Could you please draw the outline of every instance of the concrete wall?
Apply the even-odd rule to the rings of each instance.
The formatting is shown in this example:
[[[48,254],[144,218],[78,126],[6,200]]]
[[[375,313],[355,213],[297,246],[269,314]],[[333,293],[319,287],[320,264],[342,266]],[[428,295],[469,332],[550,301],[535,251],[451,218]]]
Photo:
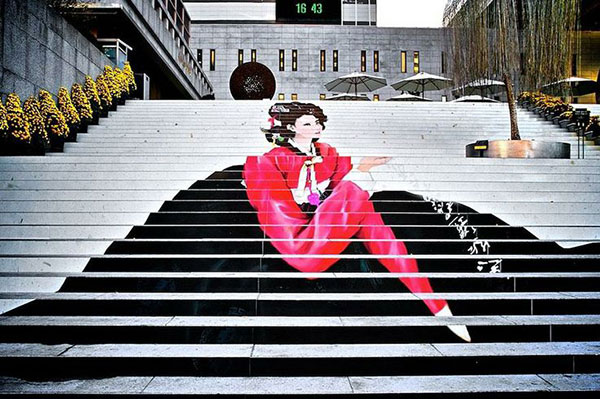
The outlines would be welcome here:
[[[441,56],[444,45],[444,29],[404,28],[380,28],[365,26],[318,26],[296,25],[192,24],[190,47],[203,50],[203,68],[214,87],[215,99],[231,99],[229,80],[232,73],[238,65],[238,49],[244,49],[244,62],[250,61],[250,49],[257,49],[257,61],[269,67],[275,76],[277,84],[276,93],[284,93],[287,101],[293,92],[298,94],[298,100],[317,100],[320,93],[328,93],[323,84],[340,76],[361,70],[361,50],[365,50],[367,55],[367,68],[365,73],[385,77],[389,84],[413,75],[413,51],[420,51],[420,71],[441,75]],[[389,86],[376,92],[382,100],[398,94]],[[339,50],[339,70],[335,73],[332,68],[332,50]],[[209,61],[210,49],[216,49],[216,71],[210,71]],[[401,73],[400,64],[401,51],[407,51],[407,73]],[[285,50],[285,71],[278,71],[279,49]],[[298,49],[298,71],[292,71],[292,49]],[[326,72],[320,72],[320,50],[326,50]],[[379,72],[373,72],[373,51],[379,51]],[[442,92],[427,92],[425,96],[436,100],[441,100]],[[452,64],[448,58],[448,67]]]
[[[44,89],[56,94],[61,85],[70,88],[74,82],[83,83],[86,74],[96,77],[105,65],[114,65],[106,56],[63,18],[47,6],[45,0],[2,0],[0,12],[0,34],[2,41],[2,51],[0,55],[1,72],[0,77],[0,93],[4,99],[9,92],[16,92],[23,99]]]

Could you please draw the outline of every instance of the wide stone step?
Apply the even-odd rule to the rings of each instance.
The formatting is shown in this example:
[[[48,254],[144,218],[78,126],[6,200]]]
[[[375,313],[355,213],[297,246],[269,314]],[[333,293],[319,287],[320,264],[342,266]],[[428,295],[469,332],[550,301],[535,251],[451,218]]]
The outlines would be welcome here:
[[[98,150],[102,149],[108,152],[115,151],[119,149],[142,152],[142,150],[147,151],[168,151],[172,153],[185,152],[188,150],[201,153],[210,150],[220,149],[220,151],[229,154],[235,154],[240,151],[232,145],[224,147],[222,143],[216,143],[212,145],[201,140],[189,140],[186,142],[182,142],[158,144],[147,140],[139,140],[136,142],[121,142],[117,141],[109,142],[103,142],[101,146],[92,142],[70,143],[65,144],[65,150],[71,150],[75,148],[83,153],[94,149]],[[376,143],[366,144],[362,146],[364,150],[371,151],[378,150],[384,148],[388,150],[396,150],[400,153],[407,149],[412,149],[420,151],[424,153],[437,154],[440,150],[449,151],[464,151],[465,145],[469,140],[461,142],[458,138],[457,141],[444,143],[434,141],[430,143],[425,143],[422,141],[384,141],[380,143]],[[247,143],[244,145],[240,145],[240,150],[244,150],[248,153],[254,153],[255,151],[268,150],[264,143]],[[562,141],[576,145],[576,139],[563,139]],[[598,150],[594,147],[588,147],[589,153],[591,154]]]
[[[161,165],[166,164],[170,165],[191,164],[199,165],[199,161],[197,157],[189,156],[180,157],[169,154],[159,154],[151,158],[133,154],[126,156],[78,156],[74,154],[67,156],[63,153],[50,153],[42,157],[35,156],[21,157],[0,157],[0,164],[4,168],[6,164],[74,164],[112,164],[131,165],[140,163],[145,164]],[[445,165],[516,166],[522,167],[525,173],[530,167],[555,166],[575,167],[579,166],[592,167],[600,166],[600,160],[580,159],[506,159],[484,158],[455,158],[449,157],[440,162],[422,157],[410,157],[406,158],[392,157],[386,165],[436,165],[441,166]],[[245,162],[246,157],[232,156],[221,154],[209,154],[210,163],[200,164],[205,167],[222,159],[228,166],[241,165]],[[364,156],[359,154],[355,159],[359,160]]]
[[[456,344],[395,344],[383,346],[358,344],[354,345],[238,345],[153,345],[131,344],[93,345],[54,345],[1,343],[0,348],[0,356],[7,358],[140,358],[191,358],[208,357],[221,358],[280,359],[369,358],[470,357],[474,356],[485,357],[512,356],[516,357],[535,356],[557,356],[598,355],[600,351],[600,342],[549,342],[545,343],[478,343]]]
[[[458,182],[462,179],[472,182],[521,182],[536,183],[540,182],[567,183],[595,183],[600,184],[600,173],[561,174],[557,173],[512,173],[500,172],[485,173],[473,171],[466,171],[452,173],[446,170],[440,170],[435,172],[411,171],[398,172],[382,171],[361,174],[353,181],[394,181],[398,180],[409,181],[444,182],[442,181]],[[115,180],[187,180],[198,179],[200,173],[205,174],[205,171],[118,171],[86,171],[75,170],[69,171],[4,172],[0,172],[0,180],[20,181],[25,180],[109,180],[111,176]]]
[[[164,194],[153,191],[109,191],[101,193],[102,200],[98,200],[99,195],[97,191],[87,190],[66,190],[62,191],[44,190],[37,191],[29,190],[16,190],[9,192],[0,192],[0,198],[5,201],[38,201],[42,200],[55,201],[70,201],[74,203],[81,201],[94,201],[98,202],[107,201],[120,202],[137,201],[141,202],[154,201],[158,198],[164,198],[162,210],[181,211],[193,209],[206,201],[190,199],[167,200],[173,198],[175,194],[171,192]],[[582,203],[570,202],[552,202],[548,201],[536,202],[529,202],[511,201],[510,203],[489,201],[469,201],[471,206],[478,207],[484,204],[494,207],[498,215],[510,215],[521,216],[535,214],[562,214],[566,213],[578,216],[584,214],[595,214],[600,213],[600,204],[593,202]],[[208,216],[213,215],[217,220],[229,215],[233,217],[247,218],[251,215],[256,215],[256,211],[240,208],[239,211],[231,212],[215,210],[208,210],[203,213]],[[401,214],[401,212],[384,210],[379,213],[392,215]],[[406,204],[412,207],[420,205],[416,202]],[[461,212],[461,215],[469,216],[473,212]],[[385,203],[378,204],[385,209]],[[86,233],[83,237],[91,237]],[[422,213],[428,213],[424,209]]]
[[[278,316],[148,316],[0,316],[0,335],[5,343],[85,344],[124,343],[153,344],[183,344],[196,343],[215,344],[227,342],[243,344],[351,344],[356,343],[373,344],[451,342],[458,342],[456,337],[447,329],[448,325],[467,325],[474,342],[579,342],[596,340],[600,329],[600,321],[597,315],[565,315],[543,316],[536,315],[522,316],[511,315],[434,317],[430,316],[320,316],[300,317]],[[227,332],[234,341],[223,341],[221,334]],[[228,313],[235,313],[231,308]]]
[[[600,374],[586,374],[467,375],[393,376],[363,377],[359,376],[329,377],[174,377],[155,376],[117,377],[101,379],[86,379],[40,383],[7,377],[0,380],[0,394],[42,394],[73,395],[96,394],[100,392],[104,395],[189,395],[218,395],[226,397],[277,395],[281,396],[294,395],[318,396],[322,398],[358,395],[394,395],[398,397],[429,397],[433,394],[458,394],[462,397],[474,394],[479,398],[489,398],[510,392],[520,392],[519,397],[530,397],[560,393],[577,393],[581,395],[600,389]]]
[[[83,163],[71,162],[55,157],[48,157],[48,163],[28,163],[26,159],[21,158],[13,163],[0,163],[0,171],[4,173],[19,172],[58,172],[64,173],[81,172],[113,172],[113,177],[117,178],[124,172],[137,173],[156,172],[163,173],[184,172],[195,173],[214,172],[214,165],[208,162],[204,165],[197,162],[191,163],[182,162],[166,163],[150,163],[143,161],[124,163],[101,163],[87,162]],[[600,175],[600,170],[595,166],[581,164],[587,160],[573,160],[573,165],[560,165],[542,164],[538,166],[521,164],[510,164],[510,160],[506,158],[506,164],[488,164],[482,163],[487,159],[477,159],[475,163],[467,163],[470,159],[464,158],[465,163],[454,163],[444,162],[443,171],[447,173],[466,173],[474,176],[478,174],[486,175],[488,174],[511,173],[515,179],[519,176],[569,176],[588,175],[593,176]],[[383,169],[374,168],[368,172],[373,176],[378,176],[382,173],[398,172],[425,173],[440,173],[440,164],[434,164],[396,162],[391,158]],[[242,164],[238,168],[228,170],[232,175],[243,170]],[[355,158],[352,163],[360,162],[360,158]],[[135,171],[130,170],[135,165]]]
[[[597,290],[600,277],[597,273],[565,273],[558,272],[545,274],[527,273],[514,274],[509,272],[493,273],[486,271],[477,272],[477,266],[473,264],[470,272],[437,273],[429,272],[407,274],[391,273],[361,273],[359,277],[346,272],[340,272],[333,278],[323,277],[317,273],[296,276],[292,273],[282,273],[278,275],[246,272],[242,277],[234,271],[225,276],[220,276],[216,273],[204,272],[147,272],[142,269],[138,272],[88,272],[80,273],[54,272],[0,272],[0,276],[4,279],[5,290],[10,291],[11,284],[23,284],[37,282],[38,287],[43,287],[45,280],[63,279],[69,277],[60,289],[65,292],[188,292],[196,290],[200,287],[206,287],[219,292],[284,292],[291,291],[304,293],[327,292],[333,293],[356,290],[373,291],[376,286],[378,292],[397,292],[400,287],[397,283],[397,278],[428,278],[435,288],[435,292],[522,292],[533,291],[540,292],[577,290],[582,292]],[[306,279],[318,279],[317,284]]]
[[[320,255],[281,255],[271,244],[274,240],[264,241],[219,242],[215,241],[173,241],[159,242],[155,241],[145,242],[135,239],[127,242],[98,239],[78,240],[50,240],[42,239],[22,240],[0,240],[0,250],[4,257],[37,255],[44,256],[92,256],[100,254],[108,249],[107,257],[134,257],[138,255],[146,255],[158,258],[170,255],[178,257],[199,258],[214,258],[230,255],[233,247],[237,256],[247,255],[250,259],[263,256],[274,259],[285,258],[302,258],[313,259],[336,258],[337,251]],[[489,257],[504,259],[577,259],[600,259],[600,255],[588,254],[558,254],[561,249],[553,242],[567,240],[572,243],[570,238],[535,243],[532,255],[532,243],[522,242],[487,242],[491,248]],[[340,256],[341,258],[358,259],[382,259],[386,258],[401,259],[484,259],[484,254],[469,255],[467,251],[468,247],[481,242],[479,239],[475,240],[447,242],[428,241],[410,242],[398,237],[399,240],[408,244],[418,244],[420,248],[431,248],[432,254],[390,255],[368,255]],[[232,226],[231,232],[248,232],[250,237],[259,238],[259,225],[252,228],[245,229]],[[225,235],[222,225],[212,229],[214,238]],[[449,225],[440,235],[455,233]],[[211,228],[199,228],[200,232],[211,234]],[[418,226],[426,234],[427,229]],[[252,229],[258,232],[253,234]]]
[[[19,311],[19,315],[102,316],[194,316],[200,314],[208,316],[218,316],[227,315],[234,311],[238,315],[257,316],[397,316],[400,309],[404,316],[429,315],[422,301],[426,299],[447,299],[456,315],[523,315],[596,314],[600,301],[600,292],[575,292],[482,292],[478,293],[448,292],[431,294],[393,293],[295,293],[209,292],[131,292],[127,293],[107,292],[58,292],[54,293],[22,292],[0,293],[0,299],[37,299]]]
[[[171,316],[167,317],[115,316],[0,316],[0,327],[48,327],[52,326],[61,327],[156,327],[169,328],[192,327],[335,327],[339,328],[352,327],[409,327],[457,325],[478,326],[531,326],[600,325],[600,315],[550,315],[536,316],[532,315],[524,316],[502,315],[489,316],[480,315],[476,316],[463,316],[441,317],[419,316],[327,317],[289,317],[281,316],[277,317],[255,316]]]
[[[593,361],[600,351],[600,342],[542,342],[536,343],[404,344],[317,344],[295,345],[233,344],[224,345],[212,344],[144,344],[48,345],[21,343],[0,344],[0,356],[7,360],[0,365],[0,373],[20,376],[33,374],[39,377],[57,375],[68,378],[89,376],[92,368],[97,377],[140,375],[155,373],[162,375],[195,375],[200,371],[216,368],[228,368],[226,375],[252,376],[296,376],[303,369],[303,375],[326,376],[362,375],[380,375],[385,370],[396,375],[419,375],[441,373],[483,374],[509,372],[518,373],[545,372],[563,373],[578,372],[599,372],[600,364]]]

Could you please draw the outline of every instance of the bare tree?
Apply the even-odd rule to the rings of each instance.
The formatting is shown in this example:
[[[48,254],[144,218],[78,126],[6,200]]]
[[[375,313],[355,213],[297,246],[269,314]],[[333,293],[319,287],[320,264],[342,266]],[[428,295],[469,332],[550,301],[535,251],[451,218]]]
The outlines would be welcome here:
[[[475,79],[486,78],[503,80],[506,86],[511,124],[511,140],[520,140],[515,104],[513,80],[517,89],[533,90],[539,88],[542,84],[567,77],[572,56],[573,41],[577,39],[576,27],[579,0],[448,0],[444,15],[444,23],[451,31],[455,83],[462,85]]]

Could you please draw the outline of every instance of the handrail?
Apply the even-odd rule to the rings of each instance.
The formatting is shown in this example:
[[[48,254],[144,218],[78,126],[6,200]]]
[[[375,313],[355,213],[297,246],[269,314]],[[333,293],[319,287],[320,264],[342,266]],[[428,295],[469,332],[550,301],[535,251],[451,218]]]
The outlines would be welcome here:
[[[200,76],[202,83],[205,84],[214,92],[214,88],[204,73],[198,61],[194,56],[189,46],[189,41],[190,37],[189,28],[191,19],[182,1],[183,0],[149,0],[153,2],[153,7],[156,11],[159,7],[161,11],[161,20],[167,20],[168,24],[168,30],[172,30],[177,35],[177,39],[184,48],[187,60],[193,64],[193,69],[196,74]],[[180,13],[177,12],[179,9]]]

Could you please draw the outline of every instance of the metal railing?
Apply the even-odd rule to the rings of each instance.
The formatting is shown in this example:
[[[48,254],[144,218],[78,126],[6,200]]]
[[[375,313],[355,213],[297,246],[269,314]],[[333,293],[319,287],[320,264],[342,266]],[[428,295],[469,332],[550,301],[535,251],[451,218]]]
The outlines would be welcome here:
[[[151,1],[154,9],[159,11],[159,15],[162,21],[166,21],[167,29],[173,33],[173,37],[177,41],[177,45],[182,47],[184,53],[185,61],[191,64],[193,72],[199,75],[202,84],[209,88],[211,92],[214,92],[214,88],[205,75],[198,61],[194,56],[189,46],[190,32],[190,17],[184,5],[182,0],[148,0]]]

